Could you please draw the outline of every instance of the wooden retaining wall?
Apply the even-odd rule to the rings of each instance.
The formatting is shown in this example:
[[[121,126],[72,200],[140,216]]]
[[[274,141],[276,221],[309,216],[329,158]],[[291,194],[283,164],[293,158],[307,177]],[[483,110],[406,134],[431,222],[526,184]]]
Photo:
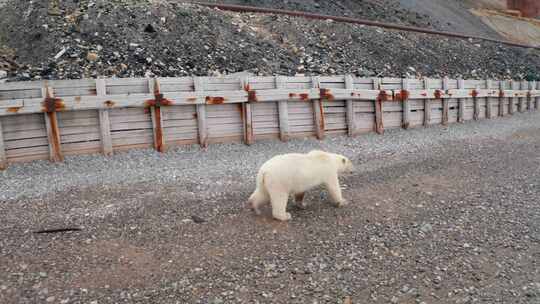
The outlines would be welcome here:
[[[204,147],[211,143],[241,141],[250,144],[260,139],[278,138],[284,141],[297,137],[314,136],[320,139],[327,135],[340,134],[354,135],[374,131],[381,134],[388,128],[405,128],[462,122],[467,120],[490,118],[539,108],[540,91],[536,82],[515,81],[432,79],[356,78],[348,76],[286,77],[212,78],[208,77],[114,79],[20,82],[0,84],[0,168],[4,168],[10,163],[44,159],[61,161],[65,155],[96,153],[112,154],[117,151],[143,147],[152,147],[161,152],[172,146],[197,143]]]

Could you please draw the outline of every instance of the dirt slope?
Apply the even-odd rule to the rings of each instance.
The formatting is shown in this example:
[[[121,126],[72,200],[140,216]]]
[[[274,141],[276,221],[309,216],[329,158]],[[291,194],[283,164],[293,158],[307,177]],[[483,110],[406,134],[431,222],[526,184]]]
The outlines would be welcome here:
[[[130,0],[88,1],[64,0],[54,9],[47,0],[25,1],[11,0],[0,12],[0,69],[8,69],[10,80],[51,79],[75,79],[87,77],[112,76],[116,77],[218,75],[244,71],[267,75],[277,74],[292,75],[299,73],[311,75],[322,74],[352,74],[365,77],[442,76],[473,78],[518,78],[537,79],[540,65],[540,52],[477,41],[467,41],[427,35],[384,30],[375,28],[281,16],[230,13],[175,1]],[[385,10],[395,10],[394,6],[383,6],[384,2],[374,0],[365,2],[347,1],[319,7],[325,10],[339,10],[339,3],[357,7],[357,11],[372,11],[373,18]],[[400,17],[403,23],[416,22],[405,11],[393,14]],[[288,1],[288,5],[295,9],[301,2]]]

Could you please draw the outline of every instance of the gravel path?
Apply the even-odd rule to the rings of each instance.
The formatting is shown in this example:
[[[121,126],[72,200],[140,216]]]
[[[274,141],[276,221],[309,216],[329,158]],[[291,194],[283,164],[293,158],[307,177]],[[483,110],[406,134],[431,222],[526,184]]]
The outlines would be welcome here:
[[[403,303],[538,303],[540,299],[540,201],[540,113],[526,113],[492,120],[424,129],[388,131],[384,136],[366,135],[354,138],[336,137],[319,142],[314,140],[294,140],[289,143],[261,142],[249,147],[239,144],[211,146],[207,152],[200,152],[198,147],[186,147],[161,155],[145,150],[119,154],[109,159],[99,156],[72,157],[62,164],[43,162],[12,166],[1,175],[0,234],[0,303]],[[253,188],[256,168],[275,153],[322,148],[346,154],[358,163],[358,171],[343,179],[344,195],[352,204],[348,208],[337,209],[326,203],[325,191],[311,191],[306,199],[310,203],[307,210],[291,209],[293,220],[287,224],[271,220],[268,211],[258,218],[242,207]],[[32,234],[36,229],[81,226],[82,231],[59,234]]]

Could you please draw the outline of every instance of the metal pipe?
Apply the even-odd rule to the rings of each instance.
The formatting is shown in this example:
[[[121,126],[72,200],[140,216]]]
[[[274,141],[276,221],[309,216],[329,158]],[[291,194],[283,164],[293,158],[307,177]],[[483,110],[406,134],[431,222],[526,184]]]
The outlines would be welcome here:
[[[212,3],[194,1],[193,4],[224,10],[239,12],[248,12],[286,15],[311,19],[326,20],[332,20],[338,22],[340,22],[365,25],[411,32],[430,34],[457,38],[464,39],[475,39],[504,44],[517,47],[526,48],[540,49],[540,46],[535,46],[518,43],[490,38],[445,31],[441,31],[416,27],[373,21],[348,17],[337,16],[317,14],[305,12],[257,7],[239,5]]]

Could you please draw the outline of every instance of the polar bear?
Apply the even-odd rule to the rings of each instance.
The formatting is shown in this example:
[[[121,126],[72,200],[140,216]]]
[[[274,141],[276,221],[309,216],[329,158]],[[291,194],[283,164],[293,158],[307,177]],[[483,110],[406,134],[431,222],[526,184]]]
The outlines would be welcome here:
[[[353,164],[348,158],[338,154],[330,153],[318,150],[314,150],[306,154],[294,153],[279,155],[272,158],[263,164],[259,170],[256,180],[257,185],[255,190],[248,200],[251,209],[258,215],[261,213],[259,209],[260,206],[270,203],[272,208],[272,214],[274,218],[283,221],[291,220],[291,214],[286,211],[288,200],[290,195],[294,195],[297,204],[302,208],[306,206],[303,201],[304,193],[309,190],[320,185],[324,185],[327,189],[331,199],[338,207],[346,205],[347,203],[342,196],[338,178],[339,174],[353,171]]]

